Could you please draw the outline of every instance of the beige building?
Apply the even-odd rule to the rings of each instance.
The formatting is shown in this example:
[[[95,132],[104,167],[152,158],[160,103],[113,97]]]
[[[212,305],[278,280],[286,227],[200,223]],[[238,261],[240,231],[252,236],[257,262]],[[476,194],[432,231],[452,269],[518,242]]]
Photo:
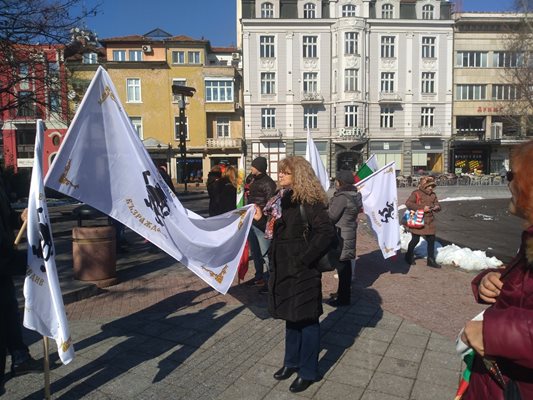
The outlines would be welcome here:
[[[520,88],[514,85],[513,75],[517,68],[524,66],[524,53],[510,50],[513,37],[523,16],[515,13],[456,13],[454,33],[454,73],[453,132],[450,148],[450,170],[457,173],[468,172],[497,173],[503,168],[509,169],[509,152],[511,147],[533,138],[533,131],[527,124],[527,114],[522,107],[518,107]]]

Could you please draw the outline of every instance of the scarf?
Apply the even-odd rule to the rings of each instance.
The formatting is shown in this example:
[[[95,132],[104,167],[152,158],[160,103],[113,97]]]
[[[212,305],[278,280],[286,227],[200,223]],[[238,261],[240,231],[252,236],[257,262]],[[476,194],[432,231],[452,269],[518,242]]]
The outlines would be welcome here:
[[[281,200],[285,193],[286,193],[287,189],[280,189],[267,203],[264,208],[263,212],[268,218],[266,225],[265,234],[265,239],[273,239],[273,234],[275,221],[279,219],[282,215]]]

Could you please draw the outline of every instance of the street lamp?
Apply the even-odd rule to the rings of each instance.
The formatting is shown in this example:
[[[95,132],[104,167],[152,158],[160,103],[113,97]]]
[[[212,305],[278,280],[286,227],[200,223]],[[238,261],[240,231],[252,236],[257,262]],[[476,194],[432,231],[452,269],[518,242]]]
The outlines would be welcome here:
[[[178,127],[179,137],[179,144],[180,158],[182,162],[183,166],[182,175],[182,179],[185,185],[184,187],[184,191],[187,192],[187,180],[188,176],[187,172],[186,149],[186,142],[187,132],[185,112],[185,105],[186,107],[185,97],[192,97],[196,91],[196,89],[191,87],[184,86],[176,84],[172,84],[172,91],[173,95],[179,95],[178,105],[179,109],[179,123]]]

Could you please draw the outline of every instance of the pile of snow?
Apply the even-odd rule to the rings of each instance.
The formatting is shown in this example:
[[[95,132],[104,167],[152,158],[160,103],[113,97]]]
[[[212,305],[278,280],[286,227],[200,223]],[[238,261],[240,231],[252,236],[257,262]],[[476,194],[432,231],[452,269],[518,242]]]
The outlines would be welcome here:
[[[471,271],[476,271],[491,268],[496,268],[501,266],[502,262],[495,257],[488,257],[484,251],[478,250],[474,251],[468,248],[461,248],[454,244],[443,247],[441,243],[435,241],[436,261],[441,264],[458,266],[463,269]],[[401,225],[400,230],[401,249],[406,251],[409,243],[412,237],[410,233]],[[415,256],[421,258],[427,257],[427,243],[422,236],[419,242],[415,249]]]
[[[473,196],[475,197],[455,197],[445,198],[441,200],[439,198],[439,202],[445,202],[462,201],[481,200],[485,199],[483,197],[479,197]]]

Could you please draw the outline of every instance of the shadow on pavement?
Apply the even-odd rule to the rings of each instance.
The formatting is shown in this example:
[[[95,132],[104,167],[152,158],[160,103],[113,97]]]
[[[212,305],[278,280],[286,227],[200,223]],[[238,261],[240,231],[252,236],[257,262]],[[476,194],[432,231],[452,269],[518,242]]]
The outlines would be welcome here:
[[[152,306],[123,318],[115,320],[102,326],[102,332],[84,339],[74,344],[77,357],[93,360],[53,382],[51,386],[52,393],[64,392],[57,398],[81,398],[109,383],[144,363],[154,359],[158,360],[157,373],[153,378],[152,383],[162,380],[170,374],[199,349],[209,338],[241,312],[242,306],[217,316],[217,311],[226,305],[223,301],[186,314],[184,310],[201,303],[195,300],[213,289],[205,288],[197,291],[185,291],[170,297]],[[41,391],[33,393],[30,397],[38,396]],[[102,354],[95,358],[90,353]],[[183,314],[173,315],[181,310]],[[108,349],[102,353],[102,348]],[[75,358],[73,365],[77,364]],[[57,361],[57,356],[52,361]]]
[[[352,305],[349,307],[341,307],[336,309],[328,314],[321,323],[322,338],[321,339],[321,357],[319,361],[319,370],[321,375],[325,376],[330,369],[334,366],[345,353],[347,349],[352,348],[356,343],[356,338],[360,336],[366,327],[374,327],[383,318],[383,311],[381,307],[381,297],[375,289],[352,289]],[[366,351],[362,347],[361,351]],[[365,346],[364,342],[361,346]],[[353,364],[354,360],[350,363]]]
[[[403,254],[399,253],[396,257],[384,260],[380,250],[376,250],[370,253],[364,254],[357,258],[357,262],[356,266],[353,287],[368,288],[383,274],[389,273],[392,274],[408,274],[410,270],[411,266],[404,261]]]

